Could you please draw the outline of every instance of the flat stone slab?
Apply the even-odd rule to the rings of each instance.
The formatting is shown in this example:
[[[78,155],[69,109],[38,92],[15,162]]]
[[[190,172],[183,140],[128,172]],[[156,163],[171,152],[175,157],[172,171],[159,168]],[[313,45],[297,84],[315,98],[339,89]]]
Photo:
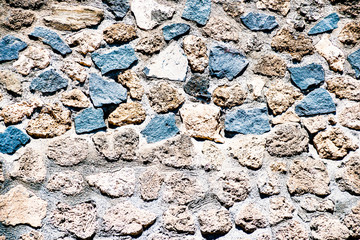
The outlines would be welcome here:
[[[211,0],[187,0],[184,11],[181,17],[187,20],[194,21],[200,25],[205,25],[209,18],[211,11]]]
[[[157,115],[153,118],[152,118],[148,124],[141,132],[144,136],[146,139],[148,143],[152,143],[160,141],[166,139],[170,138],[176,135],[179,131],[178,127],[176,125],[175,118],[175,114],[171,113],[166,114],[158,115]]]
[[[317,87],[323,83],[325,79],[325,73],[323,67],[319,64],[312,63],[312,64],[307,65],[302,67],[298,67],[288,68],[289,72],[290,72],[292,81],[294,82],[297,87],[304,91],[313,89],[313,88]]]
[[[253,31],[270,31],[277,27],[278,25],[274,16],[258,13],[251,12],[245,16],[241,17],[241,20],[244,25],[248,28]]]
[[[310,116],[322,114],[327,114],[336,112],[336,107],[330,94],[324,89],[320,88],[311,92],[302,100],[295,106],[295,112],[300,116]]]
[[[130,5],[128,0],[103,0],[103,2],[107,4],[109,6],[110,10],[115,16],[116,19],[121,19],[125,17],[130,8]]]
[[[177,38],[188,33],[190,29],[190,25],[183,23],[177,23],[169,25],[163,27],[162,29],[164,37],[164,38],[166,41],[170,41],[172,39]]]
[[[0,62],[15,60],[19,58],[19,52],[26,48],[27,44],[20,39],[11,35],[7,35],[1,39],[0,42]]]
[[[338,23],[340,19],[337,13],[332,13],[319,22],[312,28],[310,30],[308,33],[308,35],[314,35],[326,32],[332,31],[332,30],[337,28],[338,27],[337,24]]]
[[[88,133],[105,128],[106,128],[106,125],[104,119],[104,114],[102,109],[88,108],[79,113],[79,115],[75,117],[75,129],[77,134]]]
[[[355,71],[355,75],[359,80],[360,76],[360,49],[358,50],[353,53],[349,55],[347,59],[349,63],[350,63],[352,67]]]
[[[43,93],[54,93],[59,90],[67,87],[68,85],[68,80],[64,78],[58,73],[53,69],[46,71],[42,73],[37,77],[33,79],[30,85],[30,90],[33,91],[39,91]]]
[[[0,152],[4,154],[12,154],[16,152],[22,146],[24,146],[30,141],[30,137],[22,131],[15,127],[11,126],[10,126],[2,133],[0,133]]]

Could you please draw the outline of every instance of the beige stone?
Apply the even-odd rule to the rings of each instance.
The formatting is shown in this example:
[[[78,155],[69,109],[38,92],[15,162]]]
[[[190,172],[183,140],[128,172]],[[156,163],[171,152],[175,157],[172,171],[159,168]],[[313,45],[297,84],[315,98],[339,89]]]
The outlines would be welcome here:
[[[210,141],[205,141],[202,148],[202,153],[204,156],[203,160],[202,158],[201,166],[206,170],[220,170],[225,159],[226,158],[224,154],[221,149],[216,145],[219,145],[215,143]]]
[[[7,91],[20,95],[22,94],[22,84],[19,78],[12,72],[8,70],[1,70],[0,73],[0,84],[4,86]]]
[[[268,196],[276,195],[280,193],[280,182],[279,175],[275,173],[272,171],[266,171],[262,173],[258,176],[257,183],[258,189],[260,194]]]
[[[86,160],[88,156],[88,150],[89,146],[87,141],[85,139],[76,137],[67,137],[65,138],[57,139],[53,141],[49,144],[47,152],[47,156],[57,164],[61,166],[71,166],[76,165]]]
[[[261,100],[264,95],[263,96],[263,91],[264,87],[267,82],[267,80],[263,77],[257,76],[255,76],[250,79],[248,79],[247,84],[248,89],[250,93],[249,95],[255,100]]]
[[[61,71],[62,71],[71,79],[78,82],[83,83],[88,79],[88,74],[87,69],[76,62],[72,60],[66,59],[68,60],[63,61],[62,68],[61,66]]]
[[[153,33],[150,33],[144,37],[139,40],[135,47],[135,50],[145,54],[149,54],[151,55],[159,51],[164,48],[165,44],[165,42],[163,36],[158,33]]]
[[[262,56],[255,66],[254,71],[255,73],[270,77],[284,77],[287,69],[286,67],[286,63],[282,58],[278,56],[273,54],[269,54],[269,55]]]
[[[109,124],[116,126],[122,126],[132,124],[141,124],[146,118],[146,112],[142,105],[140,103],[136,102],[129,102],[127,103],[123,103],[118,106],[109,116],[108,118]]]
[[[340,221],[337,217],[329,215],[320,215],[312,218],[310,224],[312,238],[318,240],[331,240],[335,239],[340,240],[346,239],[350,236],[350,232],[346,226],[342,223]]]
[[[344,54],[340,49],[333,45],[329,39],[329,36],[325,35],[324,35],[320,41],[315,45],[316,51],[327,60],[328,63],[331,70],[339,72],[343,72],[344,68],[344,64],[346,59]]]
[[[290,10],[290,0],[261,0],[257,2],[256,5],[258,9],[268,9],[277,12],[279,12],[281,15],[286,16]]]
[[[209,61],[209,59],[207,55],[207,47],[205,42],[202,38],[191,35],[184,37],[183,42],[183,47],[184,51],[187,56],[191,70],[195,72],[205,72],[203,71],[207,68]]]
[[[350,231],[350,233],[351,237],[355,239],[360,238],[360,215],[358,209],[359,211],[359,203],[354,207],[352,208],[352,212],[346,215],[343,221],[343,222],[345,225]]]
[[[79,89],[73,89],[73,90],[66,92],[62,93],[61,100],[60,100],[64,106],[72,107],[77,108],[86,108],[90,106],[90,101],[86,95]]]
[[[305,197],[305,198],[301,200],[300,204],[301,208],[305,209],[308,212],[317,212],[315,211],[322,212],[333,212],[335,207],[335,203],[331,200],[327,199],[323,199],[312,197]]]
[[[359,130],[360,130],[360,103],[356,103],[358,104],[350,104],[341,111],[339,117],[339,123],[344,126],[352,129]]]
[[[45,239],[42,233],[34,230],[32,230],[32,231],[26,234],[24,234],[20,236],[20,240],[43,240]]]
[[[118,75],[118,82],[120,83],[128,89],[130,97],[137,100],[141,100],[144,93],[144,89],[139,78],[135,72],[133,70],[129,69],[130,70],[127,70],[121,74]]]
[[[259,228],[263,228],[267,227],[268,223],[268,222],[262,210],[258,208],[255,204],[251,203],[252,204],[248,204],[244,205],[239,209],[235,219],[235,224],[239,227],[244,231],[248,233],[249,233],[253,232]]]
[[[360,91],[357,90],[360,89],[360,81],[357,80],[347,75],[343,77],[334,77],[327,80],[326,79],[327,88],[330,92],[335,93],[338,98],[342,99],[346,98],[347,99],[356,101],[360,101]]]
[[[359,195],[360,195],[360,177],[358,173],[360,170],[360,155],[358,154],[354,154],[345,162],[342,163],[339,168],[336,175],[336,180],[340,189],[343,191],[347,191],[354,194]]]
[[[341,31],[338,36],[339,41],[345,44],[351,45],[355,45],[360,39],[360,22],[356,21],[353,21],[346,24]]]
[[[163,174],[159,173],[158,169],[154,167],[155,168],[150,168],[141,173],[139,177],[140,189],[140,193],[143,200],[149,201],[157,199],[164,179],[163,178]]]
[[[239,39],[239,32],[234,25],[224,18],[216,17],[211,17],[205,27],[202,29],[205,36],[212,38],[219,41],[232,41],[237,42]]]
[[[13,67],[15,68],[17,72],[25,76],[27,76],[31,71],[31,70],[36,68],[39,69],[44,69],[49,66],[51,58],[49,51],[39,46],[37,47],[33,46],[29,46],[26,50],[22,52],[22,53],[17,61],[13,63]]]
[[[21,122],[26,117],[30,117],[33,113],[35,109],[42,106],[44,104],[38,99],[34,98],[27,101],[23,101],[9,105],[6,106],[1,110],[0,115],[3,119],[5,124],[16,124]]]
[[[104,39],[107,43],[111,44],[116,43],[125,43],[137,38],[136,28],[132,25],[127,24],[123,23],[120,22],[112,25],[104,29],[103,32]]]
[[[295,240],[293,239],[300,240],[308,240],[309,238],[307,230],[304,225],[294,220],[290,220],[283,224],[278,228],[277,229],[275,233],[275,239],[278,240]]]
[[[314,134],[318,132],[327,128],[328,124],[328,120],[327,116],[322,115],[318,115],[318,116],[303,118],[302,117],[302,122],[307,130],[312,134]]]
[[[83,191],[85,184],[84,185],[84,180],[82,176],[79,172],[70,170],[69,170],[61,172],[57,172],[50,177],[47,184],[46,188],[51,191],[60,191],[65,194],[68,195],[76,195]]]
[[[165,82],[160,82],[162,83],[157,84],[152,87],[147,95],[150,101],[150,104],[153,109],[158,113],[164,113],[175,110],[185,101],[185,97],[175,88],[173,87],[169,84]]]
[[[168,208],[163,214],[163,222],[164,228],[165,228],[170,231],[174,231],[180,233],[187,233],[194,234],[196,229],[195,226],[194,218],[191,213],[186,206],[179,206],[173,205]]]
[[[293,213],[295,209],[293,205],[289,200],[282,196],[279,197],[272,197],[269,202],[270,202],[269,206],[270,220],[269,218],[270,222],[271,225],[275,225],[287,219],[289,219],[293,218]]]
[[[231,108],[237,106],[242,105],[246,99],[247,95],[246,91],[240,86],[240,85],[237,84],[233,85],[223,85],[218,87],[213,91],[212,96],[213,102],[218,106],[227,108]]]
[[[84,55],[85,55],[90,52],[97,50],[100,46],[103,38],[102,33],[97,30],[93,30],[87,29],[70,36],[66,38],[66,43],[70,45],[70,47],[75,47],[75,50],[80,53]]]
[[[231,217],[230,218],[230,213],[228,210],[221,208],[222,209],[212,208],[208,208],[210,209],[205,209],[200,211],[198,214],[198,219],[200,226],[200,230],[203,235],[216,234],[223,235],[227,233],[231,230],[232,226]]]
[[[232,17],[239,22],[241,21],[240,18],[240,17],[244,12],[244,3],[241,1],[231,2],[233,1],[227,1],[222,4],[223,5],[223,9],[228,15]]]
[[[301,119],[300,118],[294,111],[290,110],[289,110],[284,113],[278,116],[277,116],[271,120],[271,123],[275,125],[286,123],[290,122],[299,123]]]
[[[35,14],[31,11],[19,9],[15,9],[11,10],[9,15],[5,20],[3,24],[10,29],[14,30],[18,30],[24,27],[30,27],[35,20]]]

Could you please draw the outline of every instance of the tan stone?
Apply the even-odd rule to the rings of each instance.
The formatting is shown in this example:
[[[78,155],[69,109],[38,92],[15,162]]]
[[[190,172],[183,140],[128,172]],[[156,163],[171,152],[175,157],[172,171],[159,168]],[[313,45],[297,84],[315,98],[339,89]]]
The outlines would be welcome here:
[[[55,163],[61,166],[71,166],[76,165],[86,160],[88,156],[88,150],[89,146],[86,140],[82,138],[77,137],[73,138],[66,137],[66,138],[57,139],[53,141],[49,144],[47,154],[48,158],[52,159]]]
[[[82,176],[79,172],[75,171],[74,171],[69,170],[61,172],[57,172],[51,176],[46,187],[48,190],[53,191],[60,191],[65,194],[68,195],[76,195],[83,191],[84,187],[84,180]]]
[[[352,129],[359,130],[360,130],[360,103],[356,103],[358,104],[350,104],[342,110],[339,116],[339,123],[344,126]]]
[[[207,55],[207,49],[205,41],[202,38],[191,35],[184,37],[183,42],[183,47],[184,51],[187,56],[191,70],[195,72],[205,72],[203,71],[207,68],[209,61],[209,59]]]
[[[343,191],[347,191],[354,194],[359,195],[360,195],[360,177],[358,173],[359,173],[360,169],[360,155],[358,154],[353,154],[347,161],[342,163],[337,171],[336,180],[338,184],[340,189]]]
[[[287,219],[289,219],[293,218],[293,213],[295,210],[294,206],[292,204],[289,200],[282,196],[278,197],[272,197],[270,200],[269,210],[270,216],[270,223],[271,225],[275,225]]]
[[[271,123],[275,125],[286,123],[290,122],[299,123],[301,119],[300,118],[294,111],[289,110],[284,113],[283,114],[276,117],[271,120]]]
[[[108,118],[109,124],[116,126],[122,126],[132,124],[141,124],[146,118],[146,112],[141,103],[135,102],[130,102],[126,103],[121,104],[110,114]]]
[[[335,207],[335,203],[331,200],[327,199],[323,199],[312,197],[305,197],[305,198],[301,200],[300,204],[301,208],[305,209],[308,212],[317,212],[315,211],[324,212],[333,212]]]
[[[318,115],[318,116],[303,118],[302,117],[302,122],[306,129],[312,134],[314,134],[318,132],[327,128],[328,124],[328,120],[327,116],[322,115]]]
[[[316,51],[327,60],[328,63],[331,70],[339,72],[343,72],[344,68],[344,64],[346,59],[344,54],[340,49],[333,45],[329,39],[329,36],[325,35],[324,35],[320,41],[315,45]]]
[[[277,77],[284,77],[287,69],[285,61],[280,57],[276,55],[272,54],[262,56],[255,66],[254,72],[258,74],[264,75],[270,77],[276,76]]]
[[[10,12],[9,17],[7,17],[3,24],[10,29],[14,30],[18,30],[24,27],[28,27],[31,26],[35,19],[35,16],[33,12],[31,11],[19,9],[12,9]]]
[[[231,230],[232,226],[231,217],[230,218],[230,213],[227,209],[223,209],[209,208],[211,209],[207,209],[201,210],[198,214],[198,219],[200,226],[200,230],[203,235],[207,235],[214,234],[223,235],[227,233]]]
[[[223,3],[223,9],[228,15],[232,17],[236,20],[240,22],[240,17],[244,12],[244,5],[242,1],[238,1],[234,2],[230,1],[227,1]]]
[[[0,163],[0,183],[3,183],[5,181],[4,172],[3,162],[1,160]]]
[[[121,74],[118,75],[118,82],[120,83],[128,89],[130,97],[137,100],[141,100],[144,93],[144,89],[141,83],[139,78],[135,72],[133,70],[129,69],[130,70],[127,70]]]
[[[136,28],[132,25],[127,24],[123,23],[120,22],[112,25],[104,29],[103,32],[104,39],[107,43],[111,44],[116,43],[125,43],[137,38]]]
[[[195,226],[194,218],[191,213],[186,206],[179,206],[173,205],[168,208],[163,214],[163,222],[164,228],[165,228],[170,231],[174,231],[180,233],[187,233],[194,234],[196,229]]]
[[[96,50],[100,47],[102,39],[103,39],[101,32],[100,32],[96,30],[91,30],[87,29],[70,36],[66,38],[66,43],[70,45],[70,47],[75,47],[75,50],[80,53],[84,55],[88,54],[86,53],[92,52]]]
[[[163,182],[163,178],[162,174],[160,174],[157,168],[150,168],[141,173],[139,177],[140,189],[140,193],[143,200],[149,201],[157,199]]]
[[[221,41],[232,41],[237,42],[239,39],[239,32],[234,25],[224,18],[216,17],[211,17],[205,27],[202,29],[205,36],[210,37],[216,40]]]
[[[49,66],[51,58],[49,51],[45,49],[42,47],[29,46],[26,50],[22,52],[22,53],[17,61],[13,63],[13,67],[15,68],[17,72],[25,76],[27,76],[31,71],[31,70],[35,68],[40,69],[44,69],[48,66]]]
[[[343,240],[348,239],[349,235],[350,237],[350,232],[344,224],[342,224],[338,218],[334,216],[328,215],[320,215],[312,218],[310,224],[312,238],[318,240],[334,240],[332,239]]]
[[[173,87],[169,84],[165,82],[161,82],[151,88],[149,93],[147,94],[150,101],[150,104],[153,109],[158,113],[164,113],[175,110],[185,101],[185,97],[175,88]]]
[[[63,61],[62,68],[61,66],[61,71],[62,71],[71,79],[78,82],[83,83],[88,79],[88,74],[86,68],[85,68],[76,62],[72,60],[66,59],[68,60]]]
[[[279,12],[281,15],[286,16],[290,10],[290,0],[261,0],[257,2],[256,5],[258,9],[266,9],[266,8],[276,12]]]
[[[66,92],[63,93],[61,99],[61,101],[65,107],[66,106],[77,108],[86,108],[90,106],[90,101],[86,95],[79,89],[73,89],[73,90]]]
[[[165,42],[163,36],[158,33],[148,33],[150,34],[140,39],[136,45],[135,50],[145,54],[149,54],[151,55],[155,53],[160,51],[165,46]]]
[[[360,238],[360,215],[358,209],[359,211],[359,201],[358,204],[354,207],[352,208],[352,212],[346,215],[346,216],[343,221],[345,225],[350,231],[351,236],[355,239]]]
[[[334,77],[327,80],[326,79],[327,88],[330,92],[335,93],[338,98],[342,99],[346,98],[347,99],[356,101],[360,101],[360,91],[357,89],[360,89],[360,81],[357,80],[347,75],[343,77]]]
[[[22,94],[22,85],[20,79],[12,72],[8,70],[1,70],[0,73],[0,84],[4,86],[7,91],[20,95]]]
[[[45,239],[42,233],[34,230],[32,230],[32,231],[26,234],[24,234],[20,236],[20,240],[43,240]]]
[[[354,45],[360,40],[360,22],[354,21],[353,21],[346,24],[341,31],[338,36],[339,41],[345,44]]]
[[[304,225],[295,220],[291,220],[283,224],[278,228],[277,229],[275,233],[275,239],[278,240],[308,240],[309,238],[307,230]]]
[[[268,196],[276,195],[280,193],[280,186],[279,175],[271,171],[266,171],[262,173],[259,176],[257,180],[257,184],[258,188],[260,194]]]
[[[19,123],[26,117],[30,117],[36,108],[41,107],[43,103],[38,99],[34,98],[28,101],[24,101],[9,105],[6,106],[1,110],[0,115],[4,120],[5,125],[6,124],[15,124]]]
[[[204,156],[202,160],[201,165],[205,170],[220,170],[221,167],[225,158],[225,156],[220,148],[213,142],[209,141],[205,141],[202,148],[202,152]]]
[[[247,204],[242,206],[238,211],[237,216],[236,214],[235,224],[239,227],[244,231],[248,233],[249,233],[253,232],[259,228],[263,228],[267,227],[268,223],[268,222],[261,209],[259,209],[256,205],[252,203],[253,204]]]
[[[247,94],[240,85],[237,84],[229,86],[230,85],[223,85],[218,87],[213,91],[212,96],[213,102],[218,106],[227,108],[231,108],[243,104],[246,99],[247,95]]]

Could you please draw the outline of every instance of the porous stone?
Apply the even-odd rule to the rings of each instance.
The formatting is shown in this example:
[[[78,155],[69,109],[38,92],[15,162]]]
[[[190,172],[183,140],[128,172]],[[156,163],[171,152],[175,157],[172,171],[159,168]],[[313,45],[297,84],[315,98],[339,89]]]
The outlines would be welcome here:
[[[164,38],[166,41],[170,41],[172,39],[176,39],[188,33],[190,29],[190,25],[183,23],[175,23],[173,24],[167,25],[162,28],[162,33],[163,31]]]
[[[275,239],[278,240],[289,240],[293,239],[300,240],[307,240],[309,239],[309,235],[306,229],[303,224],[299,223],[299,222],[294,220],[290,220],[285,223],[278,228],[277,229],[275,233]]]
[[[38,99],[33,98],[28,101],[23,101],[9,105],[6,106],[1,110],[0,115],[3,119],[4,123],[8,125],[11,125],[19,123],[26,117],[30,117],[36,108],[40,107],[42,106],[42,102]]]
[[[0,182],[1,184],[5,181],[4,172],[3,162],[0,162]]]
[[[270,155],[281,157],[285,157],[289,156],[298,155],[304,152],[308,151],[308,147],[309,139],[308,135],[305,129],[301,128],[300,124],[294,123],[286,123],[284,124],[276,125],[269,134],[266,138],[266,148]]]
[[[201,164],[201,165],[206,171],[213,170],[220,170],[224,161],[225,157],[225,156],[219,147],[213,142],[209,141],[205,141],[202,148],[202,154],[204,155],[204,159],[202,159]]]
[[[178,127],[176,126],[175,115],[174,113],[169,113],[167,114],[157,115],[151,119],[147,126],[141,131],[141,135],[142,133],[146,139],[148,143],[152,143],[160,141],[175,136],[179,131]]]
[[[48,147],[47,154],[48,158],[52,160],[57,164],[61,166],[71,166],[76,165],[86,160],[88,156],[88,150],[89,146],[86,140],[82,138],[77,137],[73,138],[65,138],[57,139],[51,142]]]
[[[164,49],[165,43],[163,37],[163,36],[158,33],[152,33],[140,39],[136,45],[135,50],[143,53],[146,54],[152,55],[153,54],[160,51],[163,47]]]
[[[359,169],[360,171],[360,166],[359,162],[360,156],[359,154],[353,154],[347,161],[342,163],[337,171],[336,180],[340,189],[343,191],[347,191],[351,193],[356,195],[360,195],[360,178],[358,174]]]
[[[203,71],[207,68],[209,61],[209,59],[207,55],[207,47],[205,42],[202,38],[194,36],[195,35],[190,35],[183,38],[183,47],[184,51],[187,56],[191,70],[195,72],[205,72]]]
[[[54,174],[49,178],[46,188],[51,191],[61,191],[63,194],[68,195],[76,195],[83,191],[84,187],[84,180],[82,176],[79,172],[70,170],[66,170],[68,171],[58,172]]]
[[[138,100],[141,100],[144,93],[144,89],[138,76],[132,69],[128,69],[130,70],[127,70],[121,74],[118,75],[118,82],[128,89],[128,92],[131,98]]]
[[[335,93],[336,97],[340,98],[341,99],[347,99],[355,101],[360,101],[360,92],[356,90],[360,89],[360,81],[357,80],[349,76],[346,75],[342,77],[333,77],[326,80],[327,88],[330,92]]]
[[[247,16],[242,16],[241,19],[242,23],[251,30],[254,31],[270,31],[277,27],[279,25],[278,24],[274,16],[268,15],[261,13],[257,13],[251,12],[246,15]]]
[[[319,88],[314,90],[304,97],[295,107],[295,112],[300,116],[311,116],[315,115],[332,113],[336,112],[336,107],[334,102],[330,94],[326,90],[322,88]]]
[[[46,50],[44,48],[40,47],[29,46],[22,54],[19,59],[15,62],[13,63],[13,67],[15,68],[17,72],[25,76],[29,75],[32,69],[44,69],[49,66],[51,58],[50,53]]]
[[[338,6],[339,4],[339,8],[340,12],[350,17],[355,18],[360,14],[360,4],[356,1],[347,0],[343,1],[334,0],[330,0],[331,3],[333,4],[337,3]]]
[[[25,10],[18,9],[15,9],[11,10],[9,15],[4,22],[4,25],[10,29],[13,30],[18,30],[24,27],[30,27],[34,21],[35,20],[35,16],[33,12]]]
[[[45,0],[30,0],[26,1],[16,0],[6,0],[6,2],[10,4],[10,6],[18,8],[31,9],[38,9],[44,5],[45,4]]]
[[[66,92],[63,93],[61,97],[61,101],[63,104],[65,106],[77,108],[86,108],[90,106],[90,102],[86,95],[79,89],[73,89],[73,90]]]
[[[71,47],[75,47],[75,50],[80,53],[84,55],[88,53],[94,52],[96,50],[100,47],[103,37],[100,31],[87,29],[80,32],[74,34],[66,38],[66,43]]]
[[[140,103],[136,102],[129,102],[127,103],[123,103],[121,104],[109,115],[108,120],[109,124],[110,124],[114,126],[122,126],[130,124],[140,124],[145,120],[146,116],[146,112],[142,105]]]
[[[301,208],[305,209],[308,212],[317,212],[315,211],[324,212],[333,212],[335,207],[335,203],[331,200],[327,199],[323,199],[312,197],[305,197],[305,198],[301,200],[300,204]]]
[[[291,79],[295,84],[295,85],[303,91],[309,91],[319,86],[324,82],[325,78],[325,72],[323,68],[320,64],[311,63],[311,64],[303,66],[304,67],[296,67],[288,68],[289,71],[291,75]]]
[[[360,50],[358,50],[354,52],[349,55],[347,59],[350,64],[355,71],[355,74],[356,78],[360,78]]]
[[[340,19],[337,13],[331,13],[331,14],[327,16],[313,27],[312,27],[308,33],[310,35],[314,35],[326,32],[329,32],[338,27],[337,24],[338,23]]]
[[[263,213],[255,204],[251,203],[252,204],[248,204],[244,205],[239,209],[235,219],[235,224],[239,227],[244,231],[248,233],[249,233],[253,232],[259,228],[263,228],[267,227],[268,223],[267,219],[266,218],[263,214]]]
[[[271,120],[271,123],[275,125],[281,124],[289,122],[293,122],[296,123],[300,122],[301,119],[300,118],[296,113],[290,110],[287,111],[281,115],[277,116]]]
[[[342,110],[339,116],[339,123],[344,126],[352,129],[359,130],[360,130],[360,105],[358,102],[357,104],[353,104],[346,107]]]
[[[266,55],[261,57],[261,58],[255,66],[254,72],[258,74],[264,75],[270,77],[276,76],[279,77],[284,77],[286,72],[286,64],[284,60],[280,57],[276,55],[272,54],[270,55]]]
[[[75,124],[75,129],[77,134],[88,133],[105,128],[106,128],[106,125],[104,119],[104,113],[102,109],[88,108],[79,113],[75,118],[74,120]]]
[[[313,139],[314,145],[320,157],[328,159],[337,160],[343,159],[351,150],[355,151],[358,147],[350,138],[346,136],[340,128],[336,127],[333,127],[325,129],[327,130],[318,133]]]
[[[198,219],[200,226],[200,230],[203,236],[204,235],[214,235],[212,234],[219,235],[223,235],[227,233],[231,230],[232,226],[231,218],[230,215],[229,211],[225,209],[209,208],[210,209],[205,209],[200,211],[198,214]]]
[[[323,214],[323,215],[316,216],[311,219],[310,226],[312,238],[318,240],[326,240],[337,239],[341,240],[346,239],[350,236],[350,232],[349,230],[337,217]]]
[[[207,22],[209,18],[211,10],[211,1],[209,0],[187,0],[185,6],[185,8],[183,12],[182,17],[183,18],[190,21],[193,21],[200,25],[205,25]]]
[[[141,173],[139,177],[140,189],[141,198],[146,201],[149,201],[157,199],[164,179],[163,180],[163,175],[159,172],[157,168],[148,168],[148,169]]]
[[[318,116],[303,118],[302,121],[303,124],[308,131],[312,134],[314,134],[318,132],[327,128],[328,123],[328,119],[326,116],[322,115],[318,115]]]
[[[67,87],[68,85],[68,80],[64,78],[54,69],[50,69],[38,75],[39,76],[33,79],[30,85],[30,90],[33,91],[39,91],[45,94],[52,94],[59,90]]]
[[[128,0],[119,0],[121,1],[115,0],[103,0],[103,2],[107,4],[109,6],[110,10],[115,16],[116,19],[121,19],[125,17],[130,8],[130,5]]]
[[[223,85],[218,87],[213,91],[212,96],[214,104],[221,107],[227,108],[231,108],[243,104],[246,99],[247,95],[247,94],[240,85],[236,84],[232,85]]]
[[[165,82],[160,82],[162,83],[158,83],[152,87],[147,95],[150,102],[151,107],[158,113],[166,113],[170,111],[173,111],[180,107],[184,102],[185,98],[177,89],[173,87],[169,84]]]
[[[309,0],[305,0],[307,1],[303,1],[298,5],[297,10],[301,17],[302,16],[303,16],[305,21],[308,22],[313,22],[318,20],[323,16],[324,2],[315,1]]]
[[[256,3],[256,7],[259,9],[268,9],[279,13],[284,16],[286,16],[290,10],[290,0],[261,0]]]
[[[19,58],[19,52],[26,48],[28,46],[25,42],[18,38],[11,35],[5,35],[0,41],[0,63],[3,62],[8,61],[15,60]]]
[[[8,70],[1,70],[0,73],[0,84],[4,86],[7,91],[14,94],[21,95],[23,91],[22,88],[22,84],[19,78],[12,72]]]
[[[204,35],[218,41],[224,41],[224,42],[228,41],[232,41],[236,42],[239,40],[239,36],[238,31],[234,26],[233,24],[232,24],[224,18],[216,17],[212,17],[207,24],[203,29]]]
[[[43,200],[37,196],[32,192],[28,190],[22,185],[17,185],[9,190],[9,191],[0,196],[0,220],[4,225],[13,226],[21,224],[27,224],[33,227],[37,228],[42,226],[42,219],[45,218],[47,209],[47,202]]]
[[[360,22],[354,21],[353,21],[346,24],[341,31],[338,36],[339,41],[343,43],[344,44],[351,45],[355,45],[360,39]]]
[[[184,91],[188,94],[198,99],[202,100],[206,102],[209,102],[211,98],[211,94],[208,91],[209,86],[210,88],[210,80],[199,75],[194,75],[189,81],[184,84]]]
[[[271,169],[271,171],[268,170],[260,174],[257,180],[257,186],[260,194],[264,195],[265,196],[271,196],[280,194],[280,186],[279,175],[277,174]]]
[[[292,204],[289,200],[282,196],[278,196],[280,197],[274,197],[270,198],[269,203],[269,209],[270,217],[269,221],[272,226],[277,224],[285,220],[293,218],[293,213],[295,210],[294,206]]]
[[[86,68],[83,67],[78,63],[72,60],[68,60],[70,59],[64,61],[61,67],[61,71],[62,71],[70,78],[75,81],[77,81],[81,83],[84,83],[88,78],[88,74]]]
[[[43,234],[37,231],[33,230],[32,231],[26,234],[24,234],[20,236],[20,240],[44,240],[44,238]],[[6,240],[5,238],[4,240]]]
[[[321,40],[315,45],[315,48],[318,53],[325,58],[328,63],[331,70],[338,72],[343,72],[344,69],[345,57],[344,53],[338,48],[331,43],[328,36],[323,36]]]
[[[185,233],[194,234],[196,229],[195,227],[195,223],[194,218],[191,213],[186,206],[179,206],[173,205],[168,208],[163,214],[163,224],[164,228],[170,231],[174,231],[180,233]]]
[[[108,44],[119,43],[126,43],[131,41],[137,38],[136,28],[132,25],[127,24],[123,23],[120,23],[122,22],[111,25],[103,30],[103,35],[104,39]]]
[[[241,1],[231,2],[233,1],[225,1],[222,3],[223,9],[226,13],[228,15],[235,19],[238,22],[240,22],[240,17],[244,12],[244,3]]]
[[[6,128],[4,132],[0,133],[0,152],[4,154],[12,154],[14,153],[23,146],[24,146],[30,141],[30,137],[17,128],[13,127],[14,126],[10,126]]]

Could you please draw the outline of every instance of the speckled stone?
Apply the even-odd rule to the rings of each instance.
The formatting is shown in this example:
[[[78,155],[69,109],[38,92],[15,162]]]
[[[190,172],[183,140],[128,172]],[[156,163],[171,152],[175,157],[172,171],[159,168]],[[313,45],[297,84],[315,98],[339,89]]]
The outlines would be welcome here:
[[[48,93],[52,93],[52,94],[59,90],[67,87],[68,85],[68,80],[64,78],[54,69],[50,69],[42,73],[37,77],[33,79],[30,85],[30,90],[33,91],[39,91],[46,94]]]
[[[207,21],[209,18],[211,10],[211,0],[187,0],[185,6],[185,8],[181,17],[187,20],[194,21],[200,25],[205,25]]]
[[[106,125],[104,121],[104,114],[102,109],[88,108],[79,113],[75,118],[75,127],[76,133],[80,134],[83,133],[88,133],[97,130],[101,129],[106,128]]]
[[[142,133],[146,139],[148,143],[152,143],[156,142],[175,136],[179,131],[178,126],[177,128],[175,120],[175,116],[172,112],[167,114],[157,115],[151,119],[147,126],[141,131],[141,135]]]
[[[12,126],[10,126],[2,133],[0,133],[0,152],[4,154],[11,154],[15,153],[18,149],[25,145],[30,141],[30,137],[17,128]]]
[[[208,90],[208,89],[210,85],[210,81],[208,78],[200,76],[196,76],[195,74],[190,80],[185,83],[183,88],[184,88],[185,93],[186,93],[198,99],[203,100],[207,102],[210,101],[211,97],[211,95]]]
[[[277,27],[278,25],[274,16],[267,15],[262,13],[257,13],[251,12],[245,16],[241,17],[242,23],[251,30],[254,31],[270,31]]]
[[[15,60],[19,58],[19,52],[26,48],[28,46],[25,42],[18,38],[11,35],[5,35],[0,41],[0,62]]]
[[[313,35],[331,31],[334,29],[338,28],[337,23],[338,23],[340,19],[337,13],[331,13],[331,14],[327,16],[313,27],[312,27],[308,33],[309,35]]]
[[[322,66],[318,64],[313,63],[302,67],[296,67],[288,68],[289,72],[290,72],[292,81],[296,84],[297,87],[304,91],[311,90],[317,87],[323,83],[325,79],[325,72]]]

